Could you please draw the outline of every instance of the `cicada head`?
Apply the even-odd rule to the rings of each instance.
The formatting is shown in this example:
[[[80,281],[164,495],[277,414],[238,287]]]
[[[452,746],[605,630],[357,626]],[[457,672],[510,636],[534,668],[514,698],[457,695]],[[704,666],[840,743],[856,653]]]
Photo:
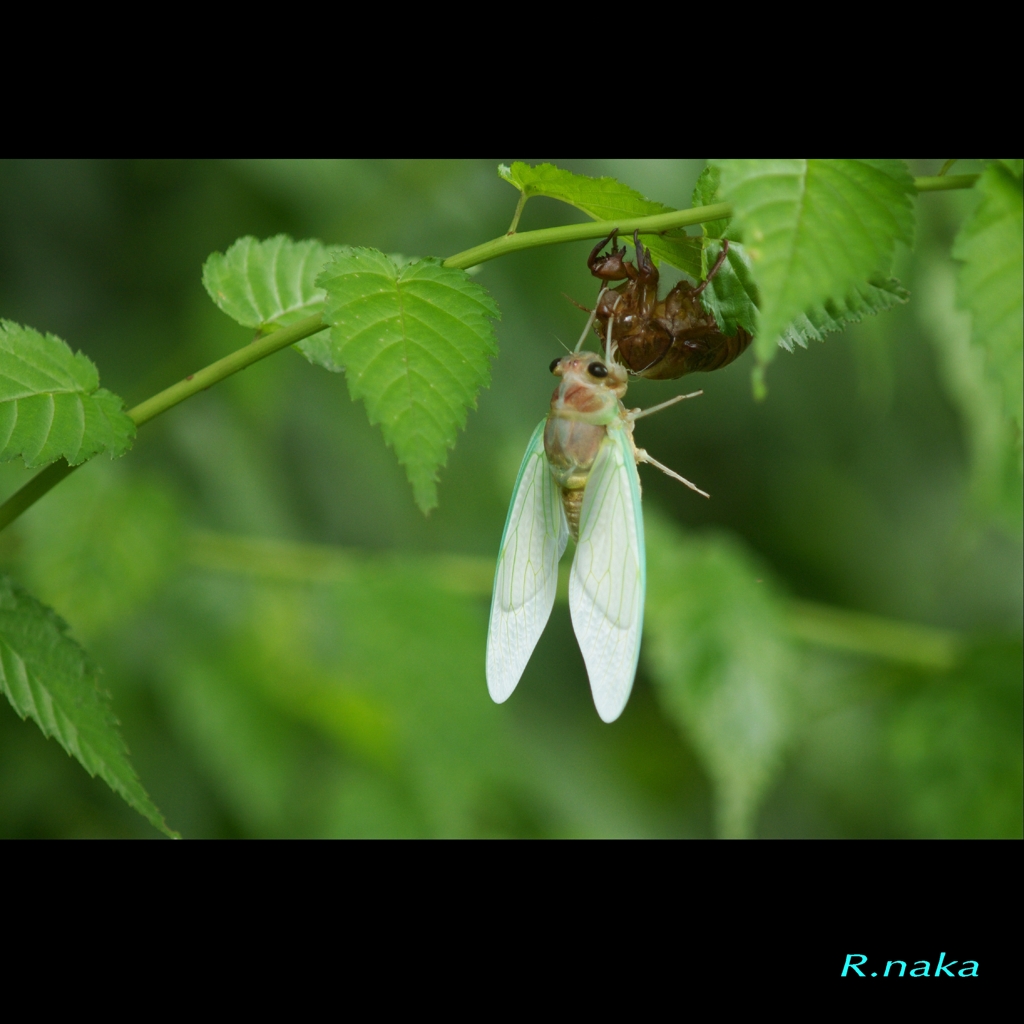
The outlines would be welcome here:
[[[550,371],[561,379],[552,396],[552,411],[578,414],[595,422],[607,422],[617,414],[620,399],[624,396],[627,388],[627,370],[615,357],[613,346],[612,359],[590,352],[573,352],[552,361]]]

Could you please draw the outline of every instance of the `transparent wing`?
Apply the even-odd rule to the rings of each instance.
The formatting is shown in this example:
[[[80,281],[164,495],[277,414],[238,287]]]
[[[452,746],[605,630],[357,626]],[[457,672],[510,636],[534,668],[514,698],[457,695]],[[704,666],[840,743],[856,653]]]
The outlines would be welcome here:
[[[557,586],[557,567],[568,540],[568,529],[558,489],[547,464],[543,440],[545,420],[535,430],[522,463],[512,499],[498,556],[487,641],[486,670],[489,693],[496,703],[504,702],[515,689],[551,613]]]
[[[580,516],[579,540],[570,578],[569,597],[573,625],[588,671],[594,702],[600,716],[606,723],[617,719],[626,705],[634,680],[641,641],[645,588],[645,552],[639,480],[629,439],[624,429],[610,428],[588,478]]]

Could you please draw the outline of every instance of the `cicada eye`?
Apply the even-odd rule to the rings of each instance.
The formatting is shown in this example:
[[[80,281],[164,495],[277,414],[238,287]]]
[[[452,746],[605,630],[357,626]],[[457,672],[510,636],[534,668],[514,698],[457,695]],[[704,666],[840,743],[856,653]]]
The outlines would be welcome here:
[[[556,367],[561,363],[561,357],[556,357],[551,363],[549,369],[551,373],[555,373]]]
[[[590,375],[596,378],[605,378],[608,374],[608,369],[604,364],[597,362],[589,364],[588,371]]]

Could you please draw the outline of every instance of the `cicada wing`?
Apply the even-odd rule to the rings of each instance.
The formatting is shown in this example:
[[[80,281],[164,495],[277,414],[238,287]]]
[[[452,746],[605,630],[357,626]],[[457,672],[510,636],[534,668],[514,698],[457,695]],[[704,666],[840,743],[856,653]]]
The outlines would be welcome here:
[[[570,576],[569,599],[574,631],[583,654],[597,711],[604,722],[613,722],[622,713],[631,692],[638,661],[643,621],[646,574],[644,538],[639,479],[629,437],[624,429],[610,428],[589,474],[580,515],[579,541]]]
[[[486,672],[489,692],[494,702],[503,703],[514,690],[550,616],[556,594],[558,565],[568,540],[568,528],[558,489],[548,466],[544,448],[545,419],[535,430],[523,460],[512,498],[498,556],[490,616],[486,656]]]

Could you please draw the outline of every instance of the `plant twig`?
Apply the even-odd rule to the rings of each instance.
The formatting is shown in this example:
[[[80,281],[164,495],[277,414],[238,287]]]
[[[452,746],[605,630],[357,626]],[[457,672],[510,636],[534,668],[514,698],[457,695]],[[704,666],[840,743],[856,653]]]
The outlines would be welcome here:
[[[959,189],[968,189],[972,188],[980,176],[979,174],[969,174],[928,176],[915,178],[914,183],[918,192]]]
[[[660,234],[672,229],[730,217],[732,213],[732,207],[728,202],[644,217],[619,219],[614,221],[602,220],[561,226],[502,236],[450,257],[443,262],[446,267],[465,269],[510,253],[536,247],[572,241],[601,238],[611,234],[616,227],[623,233]]]
[[[189,376],[141,403],[128,411],[128,415],[139,427],[188,398],[273,353],[322,330],[326,327],[319,315],[314,315],[289,326],[256,338],[253,342]],[[0,506],[0,531],[6,527],[76,468],[61,460],[45,468]]]
[[[527,200],[529,198],[525,192],[521,192],[509,229],[506,234],[511,235],[515,234],[520,219]]]
[[[258,582],[284,584],[340,584],[352,582],[359,572],[391,567],[416,568],[428,574],[438,588],[449,593],[485,599],[491,596],[494,570],[493,558],[446,554],[415,554],[392,551],[380,552],[329,545],[319,545],[201,531],[190,534],[186,548],[188,564],[203,571],[242,576]],[[786,624],[791,637],[800,642],[837,651],[901,663],[930,671],[947,671],[956,665],[964,648],[964,637],[956,632],[806,601],[791,601],[786,603]],[[563,565],[559,570],[558,601],[568,601],[568,567]]]
[[[454,255],[443,262],[447,268],[466,269],[510,253],[536,247],[604,237],[617,228],[621,233],[663,234],[671,230],[704,222],[729,218],[733,213],[731,204],[722,203],[644,217],[566,225],[520,233],[515,231],[525,198],[521,197],[510,233]],[[139,427],[188,398],[262,359],[326,328],[320,316],[315,315],[256,338],[253,342],[189,376],[129,410],[128,414]],[[0,530],[4,529],[75,469],[62,460],[47,467],[0,505]],[[915,186],[919,192],[973,187],[979,174],[916,177]]]

